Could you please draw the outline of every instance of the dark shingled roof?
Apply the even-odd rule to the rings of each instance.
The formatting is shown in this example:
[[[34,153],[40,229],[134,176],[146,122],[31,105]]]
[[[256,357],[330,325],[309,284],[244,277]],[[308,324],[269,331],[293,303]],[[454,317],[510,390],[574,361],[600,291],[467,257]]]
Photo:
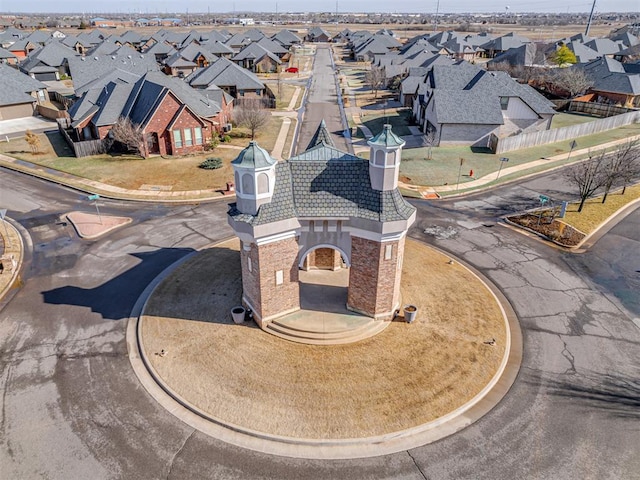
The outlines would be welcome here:
[[[321,144],[306,152],[276,165],[276,185],[271,202],[263,205],[255,216],[240,213],[234,204],[230,205],[229,215],[237,221],[254,225],[260,225],[292,218],[327,217],[353,217],[382,222],[410,219],[415,209],[408,204],[397,189],[382,192],[371,188],[368,161],[333,148]]]
[[[309,150],[314,147],[320,144],[324,144],[335,148],[335,145],[328,130],[326,126],[324,118],[319,125],[317,129],[307,147],[306,150]]]

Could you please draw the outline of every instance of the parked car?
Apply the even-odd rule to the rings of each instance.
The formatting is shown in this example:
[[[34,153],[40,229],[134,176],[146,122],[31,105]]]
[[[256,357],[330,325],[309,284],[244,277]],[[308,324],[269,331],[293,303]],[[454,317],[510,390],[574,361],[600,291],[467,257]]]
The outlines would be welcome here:
[[[299,71],[300,70],[296,67],[288,67],[285,71],[288,73],[298,73]]]

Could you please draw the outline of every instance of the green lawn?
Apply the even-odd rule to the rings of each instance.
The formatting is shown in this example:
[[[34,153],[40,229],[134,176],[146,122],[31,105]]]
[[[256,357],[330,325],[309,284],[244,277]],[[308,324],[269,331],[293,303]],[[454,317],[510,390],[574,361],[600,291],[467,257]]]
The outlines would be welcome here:
[[[473,179],[468,175],[473,169],[475,179],[499,170],[500,164],[499,158],[506,157],[510,160],[505,166],[509,167],[568,152],[570,148],[569,141],[565,141],[497,155],[484,151],[479,151],[467,146],[433,147],[433,160],[427,160],[427,148],[403,149],[400,171],[403,181],[414,184],[434,186],[457,183],[460,158],[464,158],[460,179],[461,185]],[[623,139],[635,135],[640,135],[640,124],[633,124],[597,134],[577,138],[578,150],[615,140]],[[549,168],[543,165],[531,170],[514,174],[520,176]],[[570,160],[576,160],[577,156],[573,155]],[[553,163],[559,165],[567,161]]]
[[[581,114],[569,113],[559,113],[554,115],[551,126],[552,129],[555,129],[579,124],[591,122],[600,118]]]
[[[382,131],[384,123],[391,123],[393,132],[397,135],[402,136],[410,135],[411,133],[408,127],[411,123],[411,110],[405,109],[397,112],[392,110],[388,110],[386,114],[382,112],[370,115],[368,114],[363,118],[361,117],[364,125],[369,128],[374,135],[381,131]]]

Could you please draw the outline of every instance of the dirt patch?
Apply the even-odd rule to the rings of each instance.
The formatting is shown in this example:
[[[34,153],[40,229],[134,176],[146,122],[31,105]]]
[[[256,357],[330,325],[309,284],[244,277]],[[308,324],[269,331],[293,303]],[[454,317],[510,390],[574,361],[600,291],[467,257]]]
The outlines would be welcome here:
[[[585,238],[585,234],[565,223],[556,219],[551,219],[544,214],[540,215],[530,213],[508,217],[508,220],[517,225],[526,228],[544,236],[548,239],[564,246],[576,246]]]
[[[347,345],[317,346],[289,342],[264,332],[253,324],[234,325],[229,310],[240,303],[242,289],[237,239],[201,252],[182,265],[156,289],[149,302],[142,320],[142,346],[157,374],[180,395],[194,405],[226,423],[273,434],[302,438],[343,438],[373,436],[399,431],[429,422],[463,405],[480,392],[494,376],[505,354],[506,330],[502,310],[488,289],[470,272],[457,263],[449,264],[447,257],[417,242],[408,240],[406,246],[402,288],[403,301],[418,306],[418,314],[415,323],[395,322],[375,337]],[[494,338],[495,344],[485,343]],[[164,349],[167,355],[158,355]]]

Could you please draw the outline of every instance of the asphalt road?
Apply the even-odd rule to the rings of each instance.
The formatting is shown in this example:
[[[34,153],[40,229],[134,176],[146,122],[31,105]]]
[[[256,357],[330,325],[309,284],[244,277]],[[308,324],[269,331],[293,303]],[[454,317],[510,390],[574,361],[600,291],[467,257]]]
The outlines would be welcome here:
[[[409,235],[452,252],[475,266],[502,288],[518,313],[524,333],[524,360],[518,379],[503,401],[482,419],[457,434],[433,444],[384,457],[339,461],[301,460],[270,456],[227,445],[189,428],[160,407],[141,387],[128,362],[125,339],[126,320],[139,293],[161,270],[183,255],[230,235],[223,202],[190,206],[162,206],[107,201],[102,204],[102,212],[132,216],[133,224],[95,241],[80,240],[59,215],[75,209],[92,210],[81,194],[0,169],[0,201],[29,233],[34,251],[26,267],[24,285],[0,311],[0,477],[27,479],[111,478],[340,479],[401,479],[639,478],[640,458],[637,454],[640,415],[639,350],[640,330],[632,321],[640,315],[637,300],[640,230],[640,210],[629,216],[584,255],[564,254],[496,223],[499,215],[536,200],[538,194],[560,195],[562,178],[552,174],[469,197],[436,202],[418,201],[418,221]]]
[[[304,152],[323,118],[337,148],[343,151],[349,152],[346,140],[342,134],[344,130],[339,109],[335,81],[335,73],[331,66],[330,45],[318,44],[316,51],[311,85],[308,94],[308,98],[305,107],[304,120],[300,129],[296,153]]]

